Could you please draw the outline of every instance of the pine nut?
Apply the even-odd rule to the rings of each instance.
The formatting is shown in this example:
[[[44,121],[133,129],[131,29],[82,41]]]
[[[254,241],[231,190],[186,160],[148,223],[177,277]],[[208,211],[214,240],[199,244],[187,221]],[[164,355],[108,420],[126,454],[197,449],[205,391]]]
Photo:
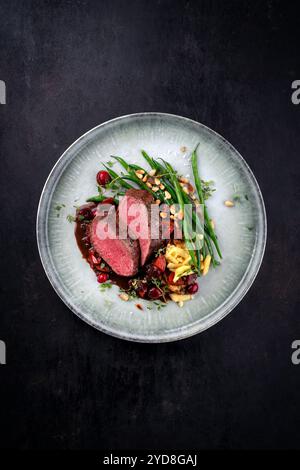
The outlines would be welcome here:
[[[151,176],[155,176],[156,172],[156,169],[153,169],[149,171],[149,175]]]
[[[172,198],[171,194],[167,191],[165,191],[164,194],[166,199],[168,200]]]
[[[179,180],[180,182],[185,184],[189,182],[189,180],[187,178],[183,177],[179,177]]]
[[[164,219],[167,217],[167,213],[165,212],[160,212],[160,216],[163,220]]]
[[[179,220],[183,220],[184,216],[183,212],[184,211],[180,210],[177,215],[177,217]]]
[[[187,186],[189,193],[194,193],[195,190],[193,186],[189,183],[187,183]]]
[[[124,301],[128,301],[129,299],[129,295],[125,293],[121,293],[123,294],[119,294],[119,298]]]
[[[230,200],[226,200],[224,203],[226,207],[233,207],[234,205],[234,203]]]

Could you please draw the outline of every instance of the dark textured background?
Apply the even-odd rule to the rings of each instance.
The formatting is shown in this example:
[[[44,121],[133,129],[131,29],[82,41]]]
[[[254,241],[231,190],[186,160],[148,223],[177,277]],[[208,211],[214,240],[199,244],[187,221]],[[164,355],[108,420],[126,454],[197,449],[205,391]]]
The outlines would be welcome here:
[[[0,106],[1,198],[1,301],[0,338],[7,342],[7,366],[0,366],[0,446],[4,448],[178,448],[273,448],[300,447],[300,368],[291,364],[291,342],[300,338],[299,315],[299,183],[300,107],[291,104],[291,81],[300,78],[300,28],[296,2],[259,0],[235,1],[28,1],[2,0],[0,4],[0,35],[1,47],[0,78],[7,83],[7,105]],[[38,200],[47,175],[63,151],[84,132],[109,118],[140,111],[162,111],[190,117],[211,127],[228,139],[244,156],[256,175],[265,199],[269,226],[268,244],[262,268],[251,290],[237,308],[223,321],[201,335],[174,344],[148,345],[128,343],[104,335],[87,326],[68,310],[53,291],[40,265],[35,236],[35,220]]]

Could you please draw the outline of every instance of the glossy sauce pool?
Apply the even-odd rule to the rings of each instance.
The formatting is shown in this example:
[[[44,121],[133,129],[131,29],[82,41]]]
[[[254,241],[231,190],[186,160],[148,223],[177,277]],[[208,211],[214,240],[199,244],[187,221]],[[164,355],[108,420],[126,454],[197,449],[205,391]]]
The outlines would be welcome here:
[[[91,268],[95,272],[96,276],[101,273],[105,272],[109,275],[109,279],[107,280],[116,285],[121,289],[125,291],[129,291],[131,287],[130,285],[130,281],[137,278],[142,279],[147,278],[146,272],[148,268],[151,264],[151,259],[147,265],[141,268],[138,274],[138,276],[128,277],[121,276],[112,271],[110,267],[102,260],[101,265],[93,265],[90,261],[90,257],[92,253],[95,253],[89,239],[89,231],[90,221],[82,221],[84,222],[77,221],[75,227],[75,235],[78,246],[81,252],[83,258],[89,263]],[[154,300],[146,294],[143,298],[150,301]],[[144,310],[140,304],[136,304],[136,307],[141,310]],[[146,282],[151,285],[151,280]],[[168,298],[168,295],[165,295],[165,298]],[[163,302],[162,298],[158,299]]]
[[[88,235],[90,222],[76,222],[75,229],[75,235],[78,246],[84,259],[89,263],[89,256],[93,250],[89,240],[89,236]],[[119,288],[123,290],[128,290],[130,286],[129,285],[130,277],[120,276],[113,272],[107,264],[102,260],[102,262],[105,266],[105,268],[99,268],[98,270],[96,266],[93,267],[91,266],[96,275],[102,272],[107,272],[109,275],[109,279],[113,284],[118,285]]]

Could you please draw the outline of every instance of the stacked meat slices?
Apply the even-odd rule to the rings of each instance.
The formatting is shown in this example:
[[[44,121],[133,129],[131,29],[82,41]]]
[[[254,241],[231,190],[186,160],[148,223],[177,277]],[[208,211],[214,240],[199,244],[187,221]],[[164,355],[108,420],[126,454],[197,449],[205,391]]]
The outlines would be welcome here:
[[[90,233],[91,242],[96,252],[100,255],[116,274],[123,276],[133,276],[137,273],[139,268],[145,264],[153,252],[161,246],[162,240],[160,237],[159,218],[153,216],[151,212],[152,204],[155,208],[153,196],[147,190],[129,189],[123,198],[120,203],[115,218],[113,213],[114,207],[108,213],[105,217],[97,216],[91,224]]]

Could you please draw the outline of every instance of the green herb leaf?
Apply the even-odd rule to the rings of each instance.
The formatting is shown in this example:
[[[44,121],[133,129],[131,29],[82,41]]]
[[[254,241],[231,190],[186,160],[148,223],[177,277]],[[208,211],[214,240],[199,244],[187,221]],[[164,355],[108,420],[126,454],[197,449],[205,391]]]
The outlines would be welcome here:
[[[103,292],[108,289],[111,289],[112,288],[112,284],[110,283],[103,283],[99,285],[99,288],[101,292]]]
[[[69,214],[70,215],[67,215],[66,219],[71,223],[76,221],[76,219],[73,215]]]

